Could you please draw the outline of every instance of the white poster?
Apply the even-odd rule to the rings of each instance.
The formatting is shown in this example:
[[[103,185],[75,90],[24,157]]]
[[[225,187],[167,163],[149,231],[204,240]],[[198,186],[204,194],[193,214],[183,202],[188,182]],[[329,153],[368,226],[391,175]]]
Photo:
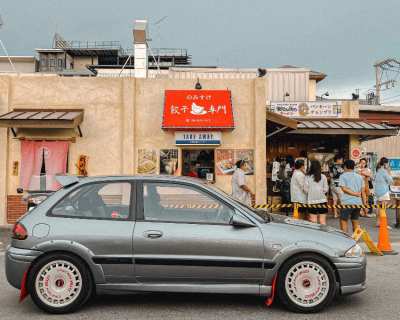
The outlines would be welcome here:
[[[313,102],[271,102],[270,111],[274,112],[287,117],[312,118],[338,118],[342,117],[342,106],[340,101],[317,101]]]

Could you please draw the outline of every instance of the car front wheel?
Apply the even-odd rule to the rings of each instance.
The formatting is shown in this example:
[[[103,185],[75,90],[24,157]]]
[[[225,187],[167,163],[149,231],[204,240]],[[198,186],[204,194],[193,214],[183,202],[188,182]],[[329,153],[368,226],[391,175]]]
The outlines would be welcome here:
[[[28,282],[28,289],[32,299],[37,306],[46,312],[59,314],[73,312],[87,301],[92,293],[93,287],[90,275],[87,266],[78,258],[68,254],[51,254],[40,259],[33,265],[29,273]]]
[[[302,254],[289,259],[283,266],[279,272],[278,279],[278,287],[277,287],[279,299],[283,305],[294,312],[307,313],[311,313],[320,311],[331,303],[336,293],[336,284],[334,271],[328,261],[318,255],[308,254]]]

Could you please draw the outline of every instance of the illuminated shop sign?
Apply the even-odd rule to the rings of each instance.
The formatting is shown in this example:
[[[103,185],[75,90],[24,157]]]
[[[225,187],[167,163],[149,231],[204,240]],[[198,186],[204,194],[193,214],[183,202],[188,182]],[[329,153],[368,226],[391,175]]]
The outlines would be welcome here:
[[[165,129],[224,129],[234,129],[234,123],[231,99],[231,95],[229,90],[165,90],[165,99],[162,128]]]

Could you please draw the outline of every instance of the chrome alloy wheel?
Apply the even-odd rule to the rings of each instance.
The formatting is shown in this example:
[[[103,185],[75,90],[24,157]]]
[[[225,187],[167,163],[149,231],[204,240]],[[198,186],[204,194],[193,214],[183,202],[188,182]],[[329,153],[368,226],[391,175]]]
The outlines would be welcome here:
[[[63,260],[55,260],[42,267],[38,273],[35,280],[35,289],[38,296],[42,302],[51,307],[64,307],[69,305],[78,297],[80,292],[82,289],[82,277],[77,267],[70,262]]]
[[[287,295],[292,301],[294,303],[302,307],[313,307],[321,303],[327,296],[329,292],[329,278],[325,269],[315,262],[309,261],[304,261],[293,265],[287,273],[285,280],[285,287]]]

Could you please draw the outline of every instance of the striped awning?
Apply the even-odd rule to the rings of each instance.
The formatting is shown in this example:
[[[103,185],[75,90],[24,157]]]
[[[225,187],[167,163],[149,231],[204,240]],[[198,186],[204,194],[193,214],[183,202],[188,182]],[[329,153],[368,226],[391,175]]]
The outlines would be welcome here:
[[[371,123],[359,120],[360,119],[343,119],[339,120],[335,119],[297,119],[299,122],[296,130],[289,131],[293,134],[334,134],[345,135],[352,134],[366,136],[393,136],[398,134],[398,128],[382,124]]]
[[[23,128],[38,129],[57,129],[78,128],[80,135],[81,134],[79,125],[83,122],[84,110],[82,109],[46,109],[15,109],[5,114],[0,115],[0,127],[11,128],[15,136],[15,129]]]

